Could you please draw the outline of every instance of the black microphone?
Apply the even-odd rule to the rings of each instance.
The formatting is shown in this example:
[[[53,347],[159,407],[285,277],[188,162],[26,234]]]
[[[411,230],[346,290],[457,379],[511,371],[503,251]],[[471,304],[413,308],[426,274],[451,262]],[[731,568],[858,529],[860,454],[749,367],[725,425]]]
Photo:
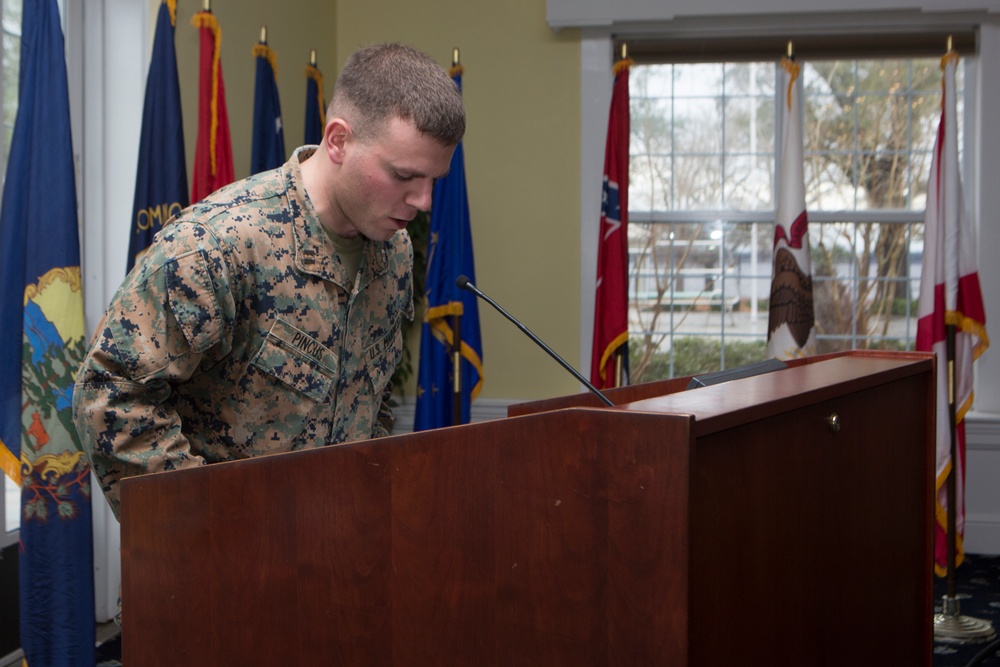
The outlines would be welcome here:
[[[471,283],[468,277],[460,274],[456,281],[456,286],[460,288],[471,292],[488,303],[515,325],[533,341],[553,358],[607,405],[614,408],[614,403],[609,399],[547,345],[520,322],[512,316],[488,296]]]

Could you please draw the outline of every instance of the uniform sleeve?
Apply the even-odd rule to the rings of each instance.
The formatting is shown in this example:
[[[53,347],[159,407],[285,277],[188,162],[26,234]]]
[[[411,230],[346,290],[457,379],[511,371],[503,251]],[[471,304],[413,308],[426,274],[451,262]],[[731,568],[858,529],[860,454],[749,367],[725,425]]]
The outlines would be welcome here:
[[[163,232],[116,293],[94,335],[91,346],[78,375],[73,397],[74,418],[85,453],[115,515],[119,516],[119,482],[123,477],[203,465],[203,459],[192,452],[171,399],[174,386],[192,377],[206,354],[231,344],[231,319],[227,314],[233,312],[223,255],[208,238]]]

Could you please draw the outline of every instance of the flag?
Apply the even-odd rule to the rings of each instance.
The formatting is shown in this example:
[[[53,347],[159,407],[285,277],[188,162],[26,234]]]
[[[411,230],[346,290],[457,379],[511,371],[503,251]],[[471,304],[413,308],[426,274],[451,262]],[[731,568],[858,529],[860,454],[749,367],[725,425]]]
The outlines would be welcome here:
[[[325,114],[326,104],[323,89],[323,75],[313,62],[305,68],[305,75],[307,79],[305,107],[305,128],[304,145],[317,145],[321,143],[325,127]]]
[[[279,96],[276,80],[276,53],[263,42],[254,45],[253,52],[256,62],[256,76],[254,102],[252,151],[250,173],[254,174],[281,166],[286,161]]]
[[[221,63],[221,30],[215,17],[210,11],[201,11],[194,15],[191,22],[200,32],[199,94],[198,125],[191,197],[191,202],[196,202],[223,186],[235,181],[230,133]]]
[[[633,61],[629,59],[622,59],[614,65],[614,80],[606,145],[600,221],[593,339],[590,381],[598,390],[617,386],[616,357],[620,352],[626,373],[628,358],[628,300],[627,277],[628,178],[630,123],[629,96],[629,68]]]
[[[965,213],[958,159],[955,84],[955,72],[959,58],[953,50],[942,57],[943,83],[942,111],[929,176],[925,217],[925,240],[918,308],[916,349],[935,352],[937,359],[936,516],[935,571],[944,577],[948,560],[948,505],[947,482],[950,473],[955,473],[956,495],[956,565],[963,561],[965,449],[965,416],[973,402],[973,362],[990,346],[985,327],[985,314],[976,263],[974,231]],[[946,325],[955,326],[954,395],[956,422],[956,461],[952,460],[946,340]]]
[[[782,125],[782,136],[779,179],[773,250],[772,281],[769,310],[767,356],[783,359],[811,356],[816,353],[816,337],[808,230],[808,220],[805,201],[800,66],[789,58],[782,58],[780,71],[781,89],[785,90],[785,119]]]
[[[427,311],[422,326],[415,422],[415,432],[469,421],[472,402],[478,395],[484,382],[478,304],[474,294],[456,287],[456,279],[465,274],[474,285],[475,275],[464,164],[463,146],[460,142],[453,155],[448,175],[435,182],[432,201],[426,282]],[[454,381],[452,355],[455,334],[452,315],[460,315],[461,396],[460,419],[454,420]],[[461,91],[462,67],[456,64],[449,72]]]
[[[85,353],[85,340],[76,195],[64,42],[56,0],[39,0],[23,4],[18,104],[0,210],[0,418],[0,458],[5,473],[21,485],[19,576],[21,645],[29,666],[94,665],[95,625],[90,484],[90,469],[71,418],[74,379]]]
[[[176,7],[175,0],[164,0],[159,8],[150,66],[146,85],[127,266],[127,272],[132,269],[137,259],[150,244],[164,222],[189,204],[182,117],[174,38]]]

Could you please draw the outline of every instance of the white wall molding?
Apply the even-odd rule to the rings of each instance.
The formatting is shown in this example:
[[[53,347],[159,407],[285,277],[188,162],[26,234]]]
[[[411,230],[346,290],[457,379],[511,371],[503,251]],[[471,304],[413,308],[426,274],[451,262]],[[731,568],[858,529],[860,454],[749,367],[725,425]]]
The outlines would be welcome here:
[[[823,25],[848,15],[847,21],[862,22],[870,26],[903,19],[909,24],[920,23],[927,25],[964,20],[970,17],[997,17],[1000,13],[1000,6],[987,0],[839,0],[834,12],[825,0],[758,0],[751,4],[745,3],[735,4],[727,0],[676,0],[666,3],[661,0],[622,0],[612,3],[601,0],[546,0],[546,20],[552,29],[575,28],[612,28],[616,30],[655,25],[658,29],[667,24],[684,22],[716,24],[715,29],[745,25],[749,27],[793,23],[804,18]]]
[[[1000,414],[990,413],[970,413],[966,418],[966,514],[964,547],[967,553],[984,554],[1000,554],[1000,486],[995,482],[1000,476]]]
[[[973,411],[966,415],[966,437],[967,449],[972,449],[984,451],[995,451],[1000,452],[1000,414],[992,413],[981,413]]]

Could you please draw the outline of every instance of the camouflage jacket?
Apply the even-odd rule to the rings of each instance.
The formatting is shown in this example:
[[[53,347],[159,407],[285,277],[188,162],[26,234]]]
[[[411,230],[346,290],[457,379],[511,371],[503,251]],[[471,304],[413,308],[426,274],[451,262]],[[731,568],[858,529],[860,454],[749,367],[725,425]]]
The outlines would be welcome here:
[[[118,481],[123,477],[388,435],[393,419],[387,403],[391,390],[390,378],[402,354],[401,318],[412,319],[412,246],[405,230],[386,242],[367,241],[356,283],[348,277],[303,188],[299,163],[312,153],[301,147],[284,166],[223,188],[170,220],[120,287],[97,328],[74,390],[74,417],[84,448],[111,507],[118,515]]]

